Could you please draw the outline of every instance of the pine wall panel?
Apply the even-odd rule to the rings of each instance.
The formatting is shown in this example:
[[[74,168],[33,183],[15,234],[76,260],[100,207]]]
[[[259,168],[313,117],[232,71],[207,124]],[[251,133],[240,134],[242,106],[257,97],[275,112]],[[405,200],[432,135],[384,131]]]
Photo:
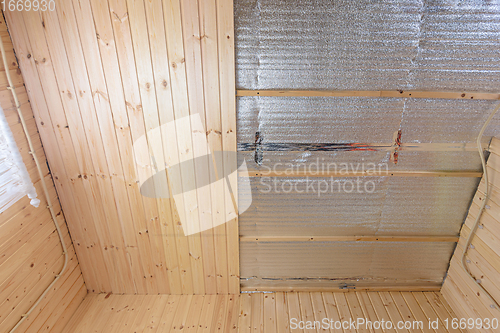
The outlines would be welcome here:
[[[50,284],[63,267],[64,257],[58,235],[47,206],[39,175],[34,161],[29,153],[29,147],[11,93],[7,88],[8,84],[3,63],[0,63],[0,103],[26,166],[41,202],[38,208],[31,206],[28,197],[23,198],[0,214],[0,332],[9,332]],[[43,168],[44,180],[49,191],[59,225],[64,235],[69,257],[67,268],[59,280],[26,320],[22,323],[16,332],[34,332],[47,331],[60,332],[85,297],[87,291],[78,262],[51,174],[47,166],[45,153],[36,124],[41,120],[34,116],[23,81],[22,74],[15,57],[13,47],[3,16],[0,14],[0,34],[5,47],[9,68],[21,106],[37,156]]]
[[[467,262],[468,268],[475,278],[496,301],[500,300],[500,142],[499,138],[493,138],[490,147],[491,154],[488,159],[487,166],[490,196],[485,209],[479,221],[479,227],[472,239],[471,246],[467,252]],[[495,318],[500,321],[500,310],[470,278],[461,265],[463,249],[485,196],[485,183],[484,176],[473,199],[466,221],[462,227],[460,240],[451,261],[448,274],[442,288],[441,292],[459,318],[479,318],[491,320]]]
[[[106,292],[136,294],[226,294],[239,292],[238,229],[235,202],[236,195],[236,168],[236,127],[234,75],[233,6],[229,0],[107,0],[56,0],[55,11],[35,12],[5,12],[42,139],[86,283],[90,292]]]

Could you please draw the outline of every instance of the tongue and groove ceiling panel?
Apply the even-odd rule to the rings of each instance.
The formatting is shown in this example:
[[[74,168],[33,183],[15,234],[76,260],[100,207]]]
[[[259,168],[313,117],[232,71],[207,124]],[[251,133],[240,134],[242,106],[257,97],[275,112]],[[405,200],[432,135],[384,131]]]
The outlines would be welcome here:
[[[496,2],[472,1],[287,1],[235,0],[236,85],[239,91],[255,91],[237,97],[238,155],[239,164],[245,163],[250,172],[239,176],[239,207],[250,207],[239,216],[242,290],[285,290],[305,288],[398,288],[431,289],[440,287],[455,245],[453,241],[416,242],[418,237],[457,236],[479,180],[481,165],[475,142],[478,132],[498,100],[463,98],[462,92],[497,93],[500,74],[500,4]],[[361,177],[361,181],[375,184],[373,193],[344,190],[342,185],[357,177],[308,177],[307,171],[297,171],[293,176],[265,177],[271,170],[304,170],[315,163],[321,167],[328,164],[347,165],[350,172],[372,165],[399,175],[420,175],[425,177]],[[459,92],[459,99],[366,97],[356,91],[383,91],[401,91]],[[270,97],[256,94],[267,90],[351,91],[355,93],[344,97],[313,97],[305,95]],[[487,145],[491,137],[500,134],[500,116],[496,115],[486,131],[483,143]],[[350,236],[381,236],[376,242],[339,242],[340,238]],[[395,242],[382,237],[408,236],[407,241]],[[318,185],[330,183],[327,193],[319,193]],[[316,191],[306,191],[310,182],[315,182]],[[318,241],[315,237],[332,237],[332,241]],[[437,177],[452,174],[459,177]]]

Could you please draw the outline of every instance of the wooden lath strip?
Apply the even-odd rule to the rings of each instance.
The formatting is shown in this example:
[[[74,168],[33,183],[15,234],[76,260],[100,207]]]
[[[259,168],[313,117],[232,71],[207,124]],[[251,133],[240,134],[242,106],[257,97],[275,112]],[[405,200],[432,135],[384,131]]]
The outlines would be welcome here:
[[[236,90],[236,96],[240,97],[245,96],[285,97],[368,97],[375,98],[379,97],[400,98],[418,98],[441,99],[457,99],[470,100],[474,99],[485,100],[500,100],[500,93],[472,92],[446,92],[424,91],[383,90],[379,91],[351,91],[347,90],[343,91],[311,90]]]
[[[457,177],[478,178],[482,177],[482,172],[472,171],[363,171],[323,171],[317,170],[305,171],[295,170],[291,171],[284,170],[278,171],[256,170],[250,170],[248,171],[242,171],[238,173],[238,177],[393,177],[391,176],[400,177]]]
[[[238,214],[236,206],[236,202],[238,197],[237,186],[237,174],[234,172],[229,175],[229,170],[236,170],[237,162],[236,153],[237,149],[236,128],[236,102],[234,93],[232,93],[235,89],[235,64],[234,41],[233,1],[227,0],[216,0],[217,8],[218,39],[219,55],[219,75],[221,111],[223,155],[224,170],[228,180],[227,182],[225,198],[227,243],[228,254],[229,292],[231,294],[239,293],[239,257],[238,234]]]
[[[268,285],[270,286],[258,286],[254,287],[248,286],[241,286],[241,292],[311,292],[343,292],[341,293],[353,292],[353,289],[342,289],[338,287],[307,287],[305,286],[279,287]],[[356,292],[361,291],[386,292],[436,292],[441,290],[441,286],[432,286],[412,285],[407,286],[377,286],[373,287],[367,286],[356,287]]]
[[[324,151],[322,152],[331,151],[388,151],[392,152],[396,146],[392,143],[290,143],[258,142],[256,143],[238,143],[238,151],[254,151],[258,149],[264,152],[271,151]],[[477,152],[477,147],[475,143],[400,143],[398,146],[398,151],[428,151],[438,152],[461,151],[470,151]],[[484,150],[487,150],[485,146]]]
[[[240,242],[458,242],[459,238],[458,236],[255,236],[240,236]]]

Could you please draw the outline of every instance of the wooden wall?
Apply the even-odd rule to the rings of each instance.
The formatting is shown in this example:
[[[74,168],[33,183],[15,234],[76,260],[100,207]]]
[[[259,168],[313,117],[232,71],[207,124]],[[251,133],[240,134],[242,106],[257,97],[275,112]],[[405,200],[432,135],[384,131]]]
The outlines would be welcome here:
[[[469,249],[467,258],[470,262],[468,267],[476,279],[480,280],[482,285],[496,300],[500,300],[500,139],[493,138],[490,147],[491,152],[487,164],[487,169],[490,186],[490,197],[485,210],[480,220],[480,225],[472,241],[473,248]],[[460,240],[452,258],[448,274],[441,291],[444,296],[459,318],[500,318],[500,309],[494,308],[488,298],[470,279],[463,270],[460,263],[462,253],[467,237],[479,211],[485,192],[485,183],[483,178],[475,195],[465,223],[462,228]]]
[[[199,161],[209,151],[223,151],[220,165],[231,171],[236,164],[236,152],[233,17],[232,1],[226,0],[103,0],[56,0],[56,12],[7,12],[6,16],[50,165],[87,286],[91,292],[186,294],[239,293],[238,241],[237,218],[232,201],[238,196],[220,182],[201,187],[196,176],[206,171]],[[141,195],[138,176],[155,176],[153,189],[158,193],[170,190],[181,194],[182,205],[170,198]],[[186,131],[153,131],[157,127],[188,116],[198,116],[205,129],[191,128]],[[201,232],[185,235],[180,217],[187,218],[190,223],[216,226]],[[162,172],[162,168],[174,166],[181,161],[183,167]],[[227,178],[236,188],[236,173]],[[145,134],[148,140],[139,140]]]
[[[46,202],[39,175],[32,157],[28,154],[29,148],[15,106],[11,93],[7,88],[8,84],[3,63],[0,62],[0,102],[22,156],[41,201],[38,209],[30,205],[30,200],[25,197],[0,214],[0,332],[7,332],[16,324],[43,292],[61,270],[64,260],[61,244],[49,211],[46,207]],[[45,163],[45,155],[25,87],[23,85],[23,79],[13,52],[13,47],[2,15],[0,15],[0,34],[6,50],[10,73],[15,86],[37,155],[43,167],[44,179],[49,190],[54,208],[68,248],[69,260],[67,268],[63,275],[35,310],[19,328],[17,332],[35,332],[48,331],[59,332],[64,326],[84,298],[87,293],[74,248],[72,244],[51,175]]]

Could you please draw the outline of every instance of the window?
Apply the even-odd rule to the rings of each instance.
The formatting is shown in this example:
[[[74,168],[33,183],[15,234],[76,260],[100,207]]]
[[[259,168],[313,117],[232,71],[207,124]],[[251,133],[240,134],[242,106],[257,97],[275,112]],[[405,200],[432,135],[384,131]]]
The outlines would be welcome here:
[[[0,106],[0,213],[4,211],[24,196],[27,195],[31,200],[31,205],[38,207],[40,201],[37,197],[36,191],[32,183],[25,165],[24,164],[6,119],[2,108]]]

